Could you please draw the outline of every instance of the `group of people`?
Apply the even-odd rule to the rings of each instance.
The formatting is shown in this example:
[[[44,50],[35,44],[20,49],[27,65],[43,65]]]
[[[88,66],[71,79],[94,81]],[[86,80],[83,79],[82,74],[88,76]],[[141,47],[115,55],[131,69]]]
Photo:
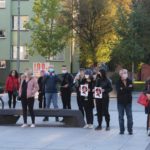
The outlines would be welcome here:
[[[21,75],[21,78],[19,78],[18,74],[14,69],[10,74],[6,81],[6,91],[8,92],[9,98],[8,104],[11,109],[12,100],[13,98],[13,109],[16,105],[16,97],[20,98],[22,103],[24,124],[23,123],[22,127],[27,127],[27,106],[31,116],[32,122],[31,127],[35,127],[34,104],[35,99],[34,99],[36,91],[39,93],[38,98],[39,104],[39,108],[43,108],[49,109],[52,102],[53,103],[54,109],[58,109],[58,86],[59,84],[61,99],[62,99],[63,109],[71,109],[71,95],[73,87],[74,87],[77,94],[77,101],[78,107],[86,121],[84,128],[90,128],[90,129],[94,128],[93,122],[94,118],[93,110],[95,106],[97,113],[96,113],[98,125],[94,130],[102,130],[102,123],[103,117],[105,117],[106,125],[106,131],[110,131],[110,124],[109,101],[109,94],[112,90],[112,85],[111,81],[107,76],[105,69],[103,69],[92,71],[91,69],[87,69],[81,68],[77,74],[74,78],[67,70],[67,66],[62,66],[62,75],[60,78],[55,72],[54,66],[50,66],[48,72],[41,70],[39,79],[37,79],[34,77],[31,70],[27,69],[24,74]],[[127,120],[127,128],[129,135],[133,135],[133,128],[132,105],[132,97],[133,85],[132,81],[128,77],[128,71],[125,69],[121,69],[119,72],[119,78],[116,84],[117,98],[117,104],[119,120],[120,134],[124,134],[125,130],[124,121],[124,115],[126,112]],[[146,83],[145,93],[150,92],[150,81]],[[48,121],[48,117],[44,117],[43,121]],[[87,94],[83,96],[82,92],[87,92]],[[148,130],[150,126],[150,121],[148,121]],[[56,121],[60,121],[58,117],[56,117]],[[18,95],[16,94],[19,90]],[[97,92],[98,96],[95,95]]]
[[[58,100],[57,102],[58,96],[58,84],[60,85],[60,89],[63,107],[63,109],[71,109],[71,95],[73,83],[73,77],[69,72],[68,74],[67,68],[66,66],[62,66],[62,75],[61,80],[56,74],[54,68],[54,66],[50,66],[48,72],[44,71],[46,70],[41,70],[40,72],[40,76],[38,79],[34,77],[32,72],[30,69],[26,69],[24,73],[20,78],[17,72],[18,71],[12,70],[10,73],[6,81],[5,87],[5,91],[7,92],[9,97],[8,104],[9,108],[15,108],[16,106],[16,101],[17,97],[20,101],[21,100],[23,112],[23,117],[24,123],[21,127],[26,127],[28,126],[27,121],[27,110],[28,108],[31,116],[31,118],[32,122],[31,127],[35,127],[35,120],[34,109],[35,95],[38,91],[39,108],[43,108],[49,109],[51,104],[52,103],[53,103],[54,109],[58,109]],[[43,121],[48,121],[48,117],[44,117]],[[56,121],[60,121],[58,117],[56,117]]]

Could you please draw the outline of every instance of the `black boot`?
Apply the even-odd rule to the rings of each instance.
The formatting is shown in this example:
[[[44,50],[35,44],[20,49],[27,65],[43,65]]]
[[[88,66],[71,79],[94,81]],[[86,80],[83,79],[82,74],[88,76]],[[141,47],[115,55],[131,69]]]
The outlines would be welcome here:
[[[42,120],[44,121],[48,121],[49,120],[48,117],[46,117]]]

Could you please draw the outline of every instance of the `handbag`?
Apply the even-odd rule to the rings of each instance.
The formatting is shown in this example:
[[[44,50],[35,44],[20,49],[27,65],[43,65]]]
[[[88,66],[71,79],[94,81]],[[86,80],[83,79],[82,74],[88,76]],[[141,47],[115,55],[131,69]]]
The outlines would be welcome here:
[[[17,97],[18,96],[18,92],[15,88],[13,91],[13,95]]]
[[[149,103],[147,96],[143,93],[142,92],[138,98],[138,101],[137,102],[142,105],[146,107],[150,104]]]

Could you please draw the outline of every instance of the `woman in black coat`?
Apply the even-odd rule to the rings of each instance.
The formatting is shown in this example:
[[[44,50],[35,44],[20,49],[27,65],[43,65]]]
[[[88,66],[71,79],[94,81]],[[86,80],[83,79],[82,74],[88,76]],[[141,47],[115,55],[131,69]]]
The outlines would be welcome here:
[[[94,106],[93,95],[93,90],[92,92],[93,88],[93,79],[91,75],[90,71],[86,70],[88,71],[85,71],[85,76],[83,80],[82,81],[81,83],[80,81],[80,89],[79,89],[81,92],[82,88],[81,90],[81,85],[86,85],[87,83],[88,87],[88,90],[87,88],[88,92],[88,96],[87,97],[85,96],[80,96],[80,100],[81,100],[83,105],[83,109],[85,114],[87,124],[83,127],[85,128],[89,128],[92,129],[93,127],[93,110]]]
[[[110,80],[107,78],[105,70],[101,69],[97,75],[95,83],[95,87],[101,87],[102,89],[102,98],[98,99],[96,97],[96,106],[97,112],[98,122],[98,126],[94,129],[97,130],[101,130],[102,128],[102,119],[104,115],[105,117],[106,125],[106,129],[107,131],[110,130],[110,121],[109,106],[109,92],[113,91],[112,90],[112,86]]]

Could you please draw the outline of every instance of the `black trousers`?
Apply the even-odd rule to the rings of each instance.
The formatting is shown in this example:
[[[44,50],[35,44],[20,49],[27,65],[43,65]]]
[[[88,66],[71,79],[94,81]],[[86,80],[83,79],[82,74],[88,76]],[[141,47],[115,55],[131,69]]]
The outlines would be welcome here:
[[[39,104],[39,108],[45,108],[46,107],[46,103],[45,94],[43,93],[39,93],[38,98]]]
[[[84,113],[83,100],[81,98],[80,93],[77,93],[77,101],[78,107],[81,112],[83,115],[84,117]]]
[[[62,92],[61,90],[61,95],[63,107],[63,109],[71,109],[71,91],[63,90]]]
[[[27,111],[29,108],[29,112],[31,116],[32,124],[36,123],[35,122],[35,117],[33,109],[34,105],[34,97],[32,97],[27,99],[23,98],[22,97],[21,103],[22,101],[23,116],[24,123],[27,124]]]
[[[110,115],[108,110],[109,106],[109,99],[96,99],[96,107],[97,111],[98,123],[100,127],[102,124],[103,116],[105,116],[105,119],[107,127],[109,127],[110,123]]]
[[[84,112],[85,110],[85,115],[87,123],[88,124],[93,124],[93,105],[91,101],[89,100],[84,100],[83,102]]]
[[[9,100],[8,101],[8,105],[10,109],[11,107],[12,101],[13,99],[13,108],[17,107],[16,106],[16,96],[12,94],[14,93],[11,91],[9,91],[8,94]]]

